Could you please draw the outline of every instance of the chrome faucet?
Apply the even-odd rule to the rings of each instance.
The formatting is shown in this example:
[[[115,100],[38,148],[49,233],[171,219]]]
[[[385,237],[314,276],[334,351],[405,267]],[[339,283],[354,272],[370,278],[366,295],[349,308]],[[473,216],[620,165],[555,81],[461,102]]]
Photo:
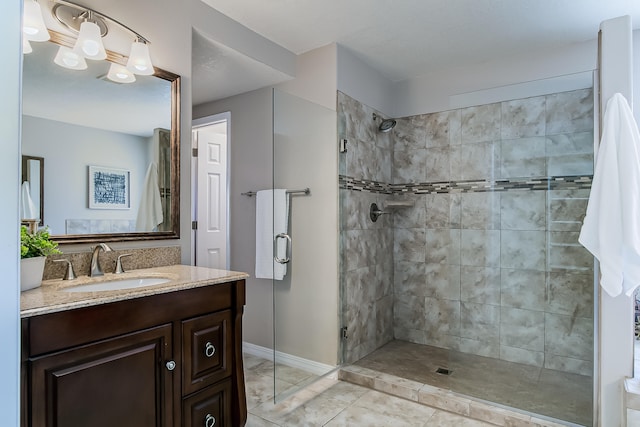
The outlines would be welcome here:
[[[99,253],[101,249],[107,252],[113,251],[110,247],[104,243],[99,243],[93,250],[91,259],[90,272],[90,277],[104,276],[104,273],[100,265],[99,260]]]

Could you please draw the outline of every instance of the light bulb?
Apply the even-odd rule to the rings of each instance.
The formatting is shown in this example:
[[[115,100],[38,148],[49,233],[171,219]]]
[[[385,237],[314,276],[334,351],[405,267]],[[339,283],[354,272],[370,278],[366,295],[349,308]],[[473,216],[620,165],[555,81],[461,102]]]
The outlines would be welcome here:
[[[145,42],[134,41],[131,46],[131,50],[127,64],[127,69],[134,74],[143,75],[154,75],[154,68],[150,56],[148,46]]]
[[[102,60],[106,58],[106,52],[102,42],[101,32],[99,26],[93,22],[87,21],[81,23],[79,35],[73,50],[78,54],[83,56],[88,59],[98,60]]]
[[[23,25],[23,32],[26,39],[30,41],[46,41],[50,39],[49,33],[45,25],[40,5],[34,0],[25,0],[24,6]]]
[[[64,46],[60,46],[56,55],[54,59],[54,63],[65,68],[76,70],[83,70],[87,68],[87,64],[84,58],[69,48]]]
[[[93,40],[86,40],[84,43],[82,50],[84,51],[86,55],[90,57],[92,56],[96,56],[99,52],[99,47],[98,43]]]
[[[115,82],[122,83],[131,83],[136,81],[135,75],[128,70],[125,66],[116,63],[112,63],[107,74],[107,78]]]

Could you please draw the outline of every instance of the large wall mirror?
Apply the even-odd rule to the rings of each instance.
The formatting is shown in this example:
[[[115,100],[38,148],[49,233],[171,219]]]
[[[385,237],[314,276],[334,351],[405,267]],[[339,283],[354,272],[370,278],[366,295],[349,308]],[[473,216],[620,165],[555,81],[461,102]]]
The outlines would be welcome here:
[[[53,63],[60,46],[73,46],[74,40],[64,35],[52,32],[52,41],[32,44],[33,52],[24,55],[23,76],[23,112],[22,153],[25,157],[42,159],[41,187],[27,180],[32,198],[37,198],[41,225],[48,226],[55,240],[61,243],[179,238],[179,128],[180,76],[158,69],[153,76],[137,76],[134,83],[116,83],[106,78],[111,62],[126,63],[126,58],[108,51],[108,61],[87,61],[88,69],[70,70]]]

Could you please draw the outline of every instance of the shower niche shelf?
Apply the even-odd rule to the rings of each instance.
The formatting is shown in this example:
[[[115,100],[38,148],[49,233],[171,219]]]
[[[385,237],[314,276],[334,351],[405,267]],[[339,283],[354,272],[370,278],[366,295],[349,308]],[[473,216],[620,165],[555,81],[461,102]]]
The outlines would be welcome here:
[[[415,201],[413,200],[388,200],[383,203],[383,205],[385,210],[392,210],[406,208],[410,208],[415,206]]]

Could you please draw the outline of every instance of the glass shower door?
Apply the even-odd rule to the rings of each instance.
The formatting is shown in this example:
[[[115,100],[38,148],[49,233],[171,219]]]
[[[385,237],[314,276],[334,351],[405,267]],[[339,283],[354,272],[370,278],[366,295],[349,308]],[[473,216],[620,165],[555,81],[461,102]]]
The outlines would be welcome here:
[[[278,90],[273,91],[273,141],[274,255],[273,304],[274,320],[274,393],[276,401],[293,393],[335,368],[338,362],[339,346],[338,283],[337,182],[336,112],[329,109]]]
[[[451,339],[449,387],[452,391],[554,419],[581,425],[592,425],[594,308],[594,257],[577,242],[588,200],[593,172],[594,91],[586,77],[585,86],[536,96],[465,108],[461,112],[463,153],[482,147],[494,156],[491,164],[481,164],[482,156],[466,164],[459,177],[483,180],[488,184],[455,195],[460,212],[460,221],[451,233],[460,236],[459,255],[456,259],[456,298],[427,299],[443,313],[438,319],[437,331]],[[473,114],[482,115],[485,122],[500,125],[499,142],[480,143],[488,138],[481,132],[473,133],[464,127]]]

